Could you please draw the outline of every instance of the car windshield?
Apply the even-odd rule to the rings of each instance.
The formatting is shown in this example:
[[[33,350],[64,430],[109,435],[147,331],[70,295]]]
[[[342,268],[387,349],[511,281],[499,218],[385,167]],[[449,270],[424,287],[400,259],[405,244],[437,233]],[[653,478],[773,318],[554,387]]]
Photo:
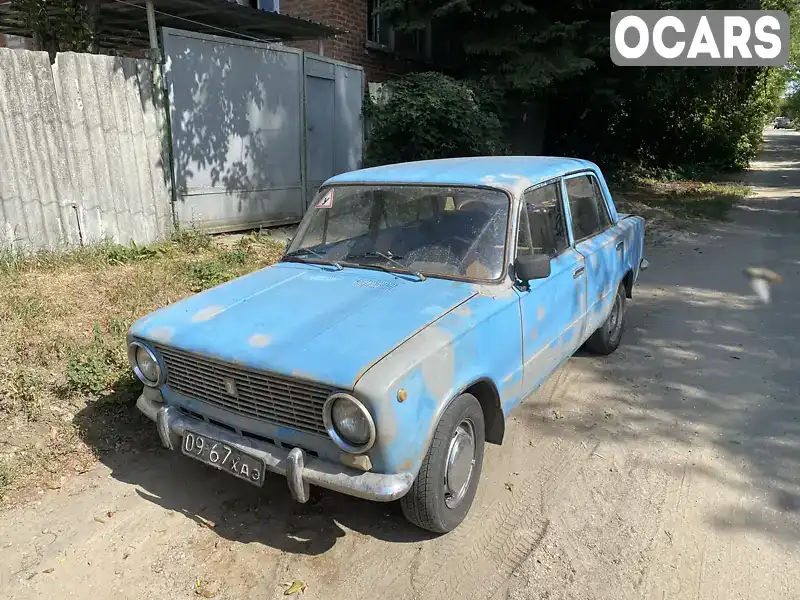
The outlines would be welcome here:
[[[496,280],[503,274],[510,200],[504,192],[471,187],[402,186],[378,185],[326,187],[317,195],[283,259],[333,264],[339,266],[357,266],[471,280]]]

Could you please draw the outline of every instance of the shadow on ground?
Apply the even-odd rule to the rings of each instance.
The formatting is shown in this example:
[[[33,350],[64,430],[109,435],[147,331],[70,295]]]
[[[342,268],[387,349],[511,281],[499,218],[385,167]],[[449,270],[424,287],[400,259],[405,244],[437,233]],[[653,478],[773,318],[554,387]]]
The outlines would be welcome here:
[[[257,542],[288,553],[316,555],[326,552],[345,534],[345,528],[386,541],[405,543],[430,539],[434,536],[412,526],[403,517],[397,503],[373,503],[312,487],[312,496],[308,503],[302,505],[291,500],[285,477],[268,473],[262,489],[253,486],[161,446],[154,424],[138,412],[126,394],[118,399],[109,398],[103,407],[89,406],[75,416],[75,421],[84,439],[96,452],[101,462],[111,469],[111,476],[120,481],[134,485],[139,496],[168,510],[178,512],[202,525],[212,524],[213,531],[225,539],[244,543]]]
[[[796,544],[800,539],[800,407],[796,395],[799,379],[797,363],[800,352],[800,313],[796,310],[800,289],[800,221],[774,215],[798,210],[800,173],[794,171],[795,192],[748,200],[744,210],[734,211],[733,222],[721,224],[695,238],[656,250],[649,257],[653,266],[643,277],[642,286],[628,307],[628,329],[622,346],[616,354],[604,359],[579,354],[566,367],[581,370],[585,389],[596,390],[593,405],[579,407],[569,396],[553,404],[529,402],[520,409],[521,418],[535,422],[551,411],[564,416],[549,427],[538,427],[544,435],[589,435],[618,442],[676,442],[687,449],[708,449],[728,465],[724,471],[710,471],[690,461],[686,468],[699,470],[735,492],[742,500],[705,517],[712,525],[728,531],[750,530]],[[775,287],[771,304],[757,304],[741,270],[750,263],[771,267],[783,275],[785,283]],[[674,472],[676,465],[662,464],[653,467]],[[771,160],[778,162],[780,154],[775,152]]]
[[[650,266],[629,305],[628,328],[621,350],[606,359],[579,354],[565,367],[581,371],[581,394],[590,389],[595,400],[584,404],[569,393],[556,402],[535,396],[515,414],[538,436],[611,438],[624,444],[669,442],[713,452],[735,467],[719,472],[692,463],[680,468],[697,469],[743,497],[758,498],[757,509],[741,502],[706,517],[718,529],[758,531],[792,543],[800,542],[800,403],[796,399],[800,329],[796,298],[800,295],[800,222],[777,217],[769,210],[797,210],[797,197],[780,199],[747,199],[751,211],[736,210],[732,220],[694,238],[650,250]],[[291,501],[284,478],[269,475],[262,491],[160,447],[153,427],[128,402],[101,419],[90,408],[75,417],[85,438],[118,480],[135,485],[142,498],[201,522],[213,522],[216,533],[229,540],[260,543],[291,553],[318,555],[333,547],[348,529],[386,541],[406,543],[428,539],[428,535],[406,523],[395,504],[376,504],[316,489],[311,502],[302,506]],[[773,267],[788,279],[768,305],[756,305],[741,271],[750,262]],[[556,410],[563,416],[555,421],[542,418]],[[653,467],[671,472],[676,465],[660,464]],[[779,151],[767,160],[779,161]]]

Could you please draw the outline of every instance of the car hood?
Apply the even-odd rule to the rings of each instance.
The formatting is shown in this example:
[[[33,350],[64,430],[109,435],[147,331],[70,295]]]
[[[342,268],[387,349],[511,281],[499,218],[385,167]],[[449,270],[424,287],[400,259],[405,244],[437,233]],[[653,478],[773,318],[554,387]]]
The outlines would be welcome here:
[[[341,389],[352,389],[362,373],[390,351],[444,314],[475,295],[474,287],[467,283],[431,278],[419,282],[415,277],[347,267],[339,272],[331,267],[296,263],[279,263],[195,295],[156,311],[133,324],[129,336],[262,370],[318,381]]]

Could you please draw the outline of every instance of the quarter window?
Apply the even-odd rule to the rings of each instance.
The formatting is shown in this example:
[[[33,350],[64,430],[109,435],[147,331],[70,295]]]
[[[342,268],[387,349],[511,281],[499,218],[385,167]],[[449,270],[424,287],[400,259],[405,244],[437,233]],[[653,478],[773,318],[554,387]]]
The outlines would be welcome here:
[[[546,254],[550,256],[554,256],[560,253],[568,247],[568,241],[561,192],[560,183],[556,182],[535,189],[528,192],[523,196],[524,205],[519,229],[518,244],[518,253]]]
[[[595,178],[587,174],[565,180],[570,208],[573,232],[576,241],[580,241],[606,229],[612,224],[603,195]]]

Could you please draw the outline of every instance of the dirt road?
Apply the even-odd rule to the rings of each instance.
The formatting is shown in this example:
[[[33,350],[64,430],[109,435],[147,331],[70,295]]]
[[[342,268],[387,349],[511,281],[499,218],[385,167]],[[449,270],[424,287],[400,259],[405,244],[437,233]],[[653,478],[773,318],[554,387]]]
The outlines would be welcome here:
[[[283,597],[284,584],[304,580],[308,599],[455,598],[495,599],[752,598],[800,598],[800,402],[796,399],[800,371],[800,133],[768,131],[765,153],[748,177],[759,193],[732,212],[732,220],[700,235],[683,234],[660,240],[647,251],[651,264],[629,307],[629,327],[619,352],[607,359],[578,355],[514,415],[504,447],[488,447],[482,485],[469,521],[451,535],[433,539],[406,524],[395,506],[373,504],[318,491],[309,505],[292,504],[284,481],[274,476],[263,492],[157,448],[155,437],[149,451],[106,455],[102,465],[41,493],[31,504],[0,513],[0,597],[14,600],[41,598],[120,599],[217,597],[221,599],[260,600]],[[748,263],[769,266],[786,277],[769,306],[757,305],[741,271]]]

